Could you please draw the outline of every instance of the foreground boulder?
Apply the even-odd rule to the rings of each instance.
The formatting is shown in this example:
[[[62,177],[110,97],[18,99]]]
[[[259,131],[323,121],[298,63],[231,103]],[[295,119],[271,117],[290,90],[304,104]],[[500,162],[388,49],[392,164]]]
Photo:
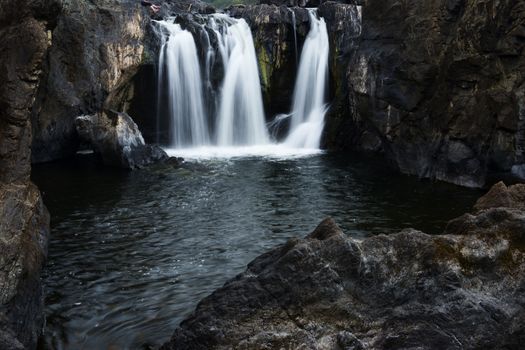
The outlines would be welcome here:
[[[107,165],[128,169],[134,169],[168,159],[168,156],[159,146],[146,144],[137,126],[128,114],[122,113],[110,113],[111,117],[104,113],[78,117],[75,122],[77,131],[81,138],[92,146],[93,150],[102,157],[103,162]]]
[[[499,184],[489,197],[482,198],[477,205],[480,209],[450,222],[444,235],[433,235],[410,229],[390,236],[382,235],[360,240],[345,236],[332,219],[326,219],[305,239],[295,239],[259,257],[249,264],[247,270],[201,301],[192,315],[183,322],[163,349],[405,349],[409,348],[432,349],[521,349],[525,341],[525,235],[525,185],[509,187]],[[514,199],[502,207],[495,191],[502,191]]]

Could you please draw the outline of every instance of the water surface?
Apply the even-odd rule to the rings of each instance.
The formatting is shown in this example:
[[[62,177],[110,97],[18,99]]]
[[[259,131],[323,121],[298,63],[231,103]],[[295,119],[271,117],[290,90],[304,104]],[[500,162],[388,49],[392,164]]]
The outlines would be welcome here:
[[[133,172],[125,172],[103,168],[90,156],[80,156],[72,161],[35,166],[33,178],[40,187],[52,216],[52,234],[45,277],[47,326],[42,349],[104,349],[141,348],[166,342],[179,322],[193,310],[199,300],[244,269],[246,264],[260,254],[292,237],[304,237],[326,216],[333,216],[347,234],[356,237],[392,233],[407,227],[414,227],[429,233],[441,233],[446,221],[469,210],[480,192],[440,183],[434,183],[400,175],[388,169],[383,162],[358,157],[333,154],[318,154],[287,159],[257,156],[240,158],[190,161],[180,168],[157,166]]]

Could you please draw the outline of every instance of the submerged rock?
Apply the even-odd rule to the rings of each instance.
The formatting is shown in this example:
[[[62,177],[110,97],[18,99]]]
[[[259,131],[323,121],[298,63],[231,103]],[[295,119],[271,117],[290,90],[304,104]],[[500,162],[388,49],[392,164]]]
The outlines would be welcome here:
[[[92,146],[93,150],[102,157],[103,162],[107,165],[130,169],[140,168],[156,162],[167,160],[169,157],[159,146],[146,144],[139,129],[130,116],[125,113],[111,113],[111,117],[104,113],[84,116],[77,117],[75,122],[77,131],[81,138]]]
[[[525,341],[525,213],[523,206],[525,185],[518,185],[508,188],[500,184],[478,202],[478,210],[450,222],[444,234],[433,236],[411,229],[392,235],[381,235],[360,240],[345,236],[332,219],[326,219],[305,239],[293,239],[281,246],[262,255],[249,264],[247,270],[201,301],[192,315],[183,322],[163,349],[355,349],[400,349],[415,348],[438,349],[519,349]],[[490,198],[507,195],[517,200],[506,202],[505,207]]]

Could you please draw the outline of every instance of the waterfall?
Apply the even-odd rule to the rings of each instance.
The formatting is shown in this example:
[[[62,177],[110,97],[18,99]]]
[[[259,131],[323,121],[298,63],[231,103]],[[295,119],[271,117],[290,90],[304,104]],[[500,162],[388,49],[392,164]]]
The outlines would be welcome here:
[[[292,19],[293,32],[294,36],[295,59],[297,65],[298,56],[297,41],[297,32],[296,25],[297,27],[296,20],[296,16],[294,11],[292,8],[288,8],[289,12],[290,11]]]
[[[251,30],[244,19],[235,20],[225,15],[214,15],[214,23],[222,24],[221,30],[216,30],[219,46],[225,69],[225,75],[221,91],[220,105],[217,121],[217,144],[221,146],[242,145],[260,145],[269,143],[269,138],[265,123],[265,120],[257,61]]]
[[[310,25],[311,27],[304,44],[300,60],[300,64],[297,76],[294,92],[290,133],[285,142],[288,147],[305,148],[311,148],[316,149],[320,147],[320,142],[322,131],[324,127],[324,118],[327,108],[325,101],[325,89],[328,73],[329,42],[326,24],[323,18],[318,19],[314,10],[309,10]]]
[[[167,76],[167,86],[169,93],[168,109],[171,117],[170,134],[170,146],[177,148],[192,146],[202,146],[210,143],[210,138],[204,111],[202,82],[196,46],[192,34],[182,29],[180,25],[170,21],[160,21],[162,37],[162,44],[159,61],[159,73]],[[165,81],[164,76],[159,76],[159,82]]]
[[[215,14],[208,17],[206,24],[201,25],[201,37],[205,51],[204,73],[201,79],[198,55],[194,39],[190,32],[181,28],[171,20],[158,22],[162,30],[159,64],[159,91],[167,85],[169,92],[169,113],[171,117],[171,147],[178,149],[214,145],[218,146],[261,145],[270,144],[270,139],[266,127],[257,61],[251,30],[244,19],[235,19],[223,14]],[[224,75],[220,89],[218,101],[215,105],[212,83],[212,71],[215,61],[215,49],[220,55],[224,71]],[[210,38],[214,33],[217,39],[216,48],[212,46]],[[165,76],[168,84],[161,84]]]
[[[325,92],[327,80],[329,44],[325,20],[317,17],[314,9],[309,10],[310,28],[300,56],[291,113],[279,116],[269,127],[275,135],[287,131],[280,126],[289,120],[290,130],[284,143],[271,143],[265,119],[257,58],[250,28],[244,19],[235,19],[223,14],[214,14],[200,18],[192,33],[184,29],[172,19],[159,22],[161,44],[159,62],[159,91],[164,91],[159,98],[158,105],[167,106],[166,112],[170,114],[170,147],[177,151],[213,155],[222,152],[248,152],[255,151],[260,153],[307,152],[319,149],[326,111]],[[199,63],[199,57],[193,34],[199,41],[202,58],[202,68]],[[297,46],[295,14],[292,10],[291,16],[294,27],[294,41]]]

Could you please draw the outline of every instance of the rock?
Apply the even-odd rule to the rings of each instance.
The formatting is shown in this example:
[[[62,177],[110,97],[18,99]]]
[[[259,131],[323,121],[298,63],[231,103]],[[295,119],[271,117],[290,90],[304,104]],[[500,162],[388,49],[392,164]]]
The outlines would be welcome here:
[[[12,1],[2,2],[0,6],[0,24],[12,19],[10,24],[0,26],[0,50],[4,53],[0,58],[0,78],[2,82],[0,86],[0,182],[9,182],[17,180],[29,180],[30,164],[27,160],[30,158],[31,134],[31,125],[27,117],[31,109],[42,70],[42,63],[49,45],[49,40],[46,34],[46,23],[36,20],[31,14],[19,15],[10,7],[15,3]],[[19,8],[28,5],[23,3],[15,6]],[[21,41],[25,45],[20,45]]]
[[[156,18],[164,18],[168,16],[179,15],[177,14],[185,13],[208,14],[215,13],[216,9],[210,4],[206,2],[197,0],[166,0],[161,3],[161,11],[157,14]]]
[[[511,208],[525,210],[525,186],[515,186],[507,187],[502,181],[493,186],[487,194],[479,199],[473,207],[477,211],[494,208]]]
[[[484,209],[451,221],[443,235],[430,235],[411,229],[392,235],[380,235],[360,240],[345,236],[332,219],[327,219],[311,234],[304,239],[295,239],[260,256],[250,263],[246,271],[228,282],[199,303],[194,313],[181,323],[171,339],[161,349],[286,349],[290,348],[313,349],[471,349],[480,348],[503,349],[519,349],[525,340],[525,249],[523,245],[525,230],[525,212],[523,208],[524,184],[507,188],[499,184],[477,203],[499,204],[491,199],[511,194],[517,199],[504,207]]]
[[[43,304],[40,274],[46,255],[49,230],[49,217],[38,190],[30,181],[31,133],[31,110],[39,85],[44,59],[51,44],[49,33],[55,23],[56,16],[60,9],[59,2],[51,0],[32,1],[26,0],[5,0],[0,3],[0,79],[0,164],[0,252],[0,336],[0,349],[34,349],[43,326]]]
[[[311,8],[313,7],[317,7],[322,4],[322,0],[260,0],[259,3],[262,4],[293,7],[307,7]]]
[[[511,173],[515,176],[522,180],[525,180],[525,164],[521,164],[517,165],[513,165],[511,169]]]
[[[63,0],[63,9],[58,18],[56,27],[48,34],[53,43],[46,61],[44,74],[33,110],[32,121],[33,128],[32,159],[34,163],[44,162],[67,157],[76,154],[79,142],[75,129],[75,116],[97,113],[104,108],[123,110],[131,80],[147,56],[144,46],[144,38],[149,22],[148,10],[140,6],[140,1],[99,0],[95,1]]]
[[[75,121],[77,131],[81,138],[92,146],[94,151],[101,155],[103,162],[107,165],[128,169],[134,169],[143,167],[150,164],[168,159],[167,154],[158,146],[147,145],[144,140],[137,126],[131,118],[131,117],[124,113],[113,113],[109,116],[104,113],[96,115],[89,115],[77,117]]]
[[[16,183],[8,185],[0,183],[0,249],[2,253],[0,257],[0,318],[5,317],[0,322],[0,349],[15,349],[20,343],[26,348],[35,348],[44,323],[43,308],[43,296],[40,275],[47,253],[47,244],[49,236],[49,214],[43,204],[40,192],[32,183]]]
[[[464,0],[458,1],[442,0],[430,2],[391,0],[359,1],[360,35],[355,36],[355,28],[349,25],[356,18],[348,12],[354,5],[325,2],[318,9],[326,19],[331,39],[331,79],[335,82],[334,101],[328,115],[324,143],[328,148],[375,150],[382,153],[404,173],[440,180],[471,187],[482,187],[488,174],[519,172],[519,165],[524,163],[525,127],[523,111],[525,91],[525,66],[523,32],[525,17],[523,3],[512,1],[488,1]],[[370,133],[382,142],[380,147],[370,147]]]

